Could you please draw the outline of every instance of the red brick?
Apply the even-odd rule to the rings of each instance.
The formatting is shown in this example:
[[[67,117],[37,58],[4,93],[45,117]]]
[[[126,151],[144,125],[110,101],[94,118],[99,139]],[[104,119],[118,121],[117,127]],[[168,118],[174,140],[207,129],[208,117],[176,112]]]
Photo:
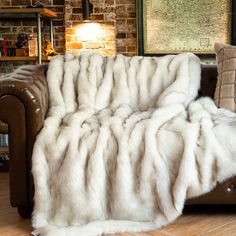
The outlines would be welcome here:
[[[136,19],[127,19],[127,24],[132,25],[136,25]]]
[[[104,6],[102,13],[115,13],[116,9],[114,6],[106,6],[105,8]]]
[[[60,12],[64,13],[64,6],[55,6],[57,7],[53,6],[47,6],[47,8],[58,13]]]
[[[18,34],[14,34],[10,33],[12,34],[2,34],[3,38],[4,38],[8,41],[13,41],[17,39]]]
[[[82,43],[67,43],[66,47],[68,48],[66,49],[81,49],[83,47]]]
[[[63,19],[63,21],[65,17],[65,13],[63,12],[57,12],[57,17],[53,19]]]
[[[106,25],[113,25],[114,27],[115,23],[114,21],[113,21],[105,21]]]
[[[53,22],[53,26],[64,26],[64,21],[62,20],[54,20]]]
[[[95,14],[97,15],[93,14],[91,17],[91,20],[97,21],[98,20],[104,20],[104,14]]]
[[[93,10],[94,15],[95,14],[99,13],[103,13],[103,7],[94,7]]]
[[[68,29],[66,28],[71,28],[72,26],[72,22],[67,20],[66,22],[65,20],[65,28]]]
[[[31,5],[31,1],[29,0],[11,0],[11,6],[24,6]]]
[[[106,40],[107,41],[114,41],[115,39],[115,35],[103,35],[101,36],[97,36],[97,40],[102,41]]]
[[[53,5],[64,5],[64,0],[53,0]]]
[[[136,16],[136,12],[128,12],[125,10],[123,11],[116,11],[117,17],[120,18],[135,18]]]
[[[113,13],[109,13],[111,14],[105,14],[105,19],[106,23],[108,21],[115,21],[116,17],[117,16]]]
[[[72,14],[74,15],[70,15],[69,20],[72,21],[82,21],[82,15]]]
[[[9,19],[7,20],[1,20],[0,22],[0,26],[20,26],[21,25],[21,21],[19,20],[14,20],[16,19],[13,20]]]
[[[65,42],[58,41],[54,41],[56,42],[54,43],[56,47],[59,47],[64,48]]]
[[[104,43],[102,42],[98,42],[92,43],[94,42],[90,43],[92,42],[84,42],[83,44],[83,48],[88,49],[98,49],[103,48],[101,49],[105,48]]]
[[[55,29],[53,30],[54,34],[60,33],[64,33],[65,31],[65,27],[63,26],[58,26],[53,28]]]
[[[136,38],[137,37],[137,33],[127,33],[127,38]]]
[[[126,47],[125,46],[119,47],[121,46],[117,46],[117,52],[126,52]]]
[[[65,34],[63,33],[58,33],[54,35],[54,39],[56,40],[60,40],[64,41],[65,39]]]
[[[116,0],[116,4],[134,4],[135,6],[136,0]]]
[[[22,21],[22,25],[27,26],[37,26],[37,21],[33,19],[29,20],[26,20]]]
[[[48,6],[51,5],[51,0],[40,0],[41,3],[43,3],[44,6]],[[32,4],[35,5],[36,3],[36,2],[40,1],[38,0],[32,0]]]
[[[129,32],[133,33],[136,33],[136,26],[134,25],[123,24],[119,25],[117,24],[116,26],[117,32],[124,32],[131,33]]]
[[[71,0],[71,6],[74,7],[82,7],[82,1],[80,0]]]
[[[126,38],[126,33],[117,33],[116,36],[116,38]]]
[[[66,28],[66,35],[72,35],[76,33],[76,29],[74,28]]]
[[[0,3],[1,8],[3,6],[10,6],[10,0],[1,0]]]
[[[136,52],[136,46],[127,46],[127,52]]]
[[[114,5],[114,0],[105,0],[104,4],[109,5]]]
[[[116,12],[125,12],[126,10],[126,6],[125,5],[121,5],[116,7]]]
[[[115,42],[113,41],[107,41],[109,42],[104,42],[105,49],[114,49],[115,45]]]
[[[132,53],[128,52],[123,52],[122,54],[127,56],[131,56],[129,57],[137,55],[137,52],[130,52]]]
[[[131,12],[135,12],[136,10],[136,6],[134,5],[127,5],[126,10]]]
[[[96,50],[95,51],[95,52],[100,54],[107,55],[114,55],[115,54],[115,50],[113,49],[98,49]]]
[[[127,23],[127,20],[125,19],[116,19],[116,24],[119,25],[123,25]]]
[[[82,8],[73,8],[72,11],[72,13],[82,13]]]
[[[81,21],[71,21],[71,26],[72,28],[76,27],[81,24]]]
[[[65,37],[65,41],[68,42],[72,42],[72,36],[66,35]]]
[[[7,33],[12,32],[12,27],[0,27],[0,33]]]
[[[136,39],[117,39],[117,45],[122,46],[128,46],[126,45],[131,46],[136,45]]]
[[[33,31],[33,27],[27,27],[23,26],[25,27],[12,27],[12,32],[17,33],[23,32],[28,33],[32,33]]]
[[[65,15],[66,18],[69,14],[73,14],[72,13],[73,8],[69,7],[65,7],[64,9]]]
[[[103,29],[110,30],[113,32],[114,30],[114,22],[107,22],[105,23],[99,23]]]

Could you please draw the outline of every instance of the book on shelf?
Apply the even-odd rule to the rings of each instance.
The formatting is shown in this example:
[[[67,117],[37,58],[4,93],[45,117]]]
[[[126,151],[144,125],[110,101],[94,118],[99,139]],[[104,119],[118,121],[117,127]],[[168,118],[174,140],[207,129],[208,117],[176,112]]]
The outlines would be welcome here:
[[[9,154],[7,153],[0,153],[0,172],[4,171],[8,171],[9,167]]]
[[[0,134],[0,148],[3,147],[7,147],[8,145],[8,135],[6,134]]]
[[[9,167],[9,161],[8,144],[8,135],[6,134],[0,134],[0,171],[7,171]]]

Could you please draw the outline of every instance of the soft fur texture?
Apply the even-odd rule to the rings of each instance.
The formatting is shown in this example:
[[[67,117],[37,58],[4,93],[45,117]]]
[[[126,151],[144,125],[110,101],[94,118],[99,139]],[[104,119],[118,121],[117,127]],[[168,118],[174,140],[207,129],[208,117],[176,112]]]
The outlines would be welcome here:
[[[33,155],[33,171],[35,186],[35,205],[33,217],[33,226],[43,235],[52,236],[99,235],[105,233],[146,231],[163,227],[177,218],[181,213],[186,199],[208,192],[215,187],[216,183],[236,174],[236,115],[224,109],[218,109],[210,99],[205,98],[195,101],[200,85],[200,63],[198,58],[189,52],[175,56],[171,55],[157,58],[143,57],[127,57],[120,55],[113,57],[105,57],[94,54],[83,54],[77,58],[68,53],[65,57],[57,55],[50,63],[47,76],[50,98],[50,109],[43,128],[36,140]]]

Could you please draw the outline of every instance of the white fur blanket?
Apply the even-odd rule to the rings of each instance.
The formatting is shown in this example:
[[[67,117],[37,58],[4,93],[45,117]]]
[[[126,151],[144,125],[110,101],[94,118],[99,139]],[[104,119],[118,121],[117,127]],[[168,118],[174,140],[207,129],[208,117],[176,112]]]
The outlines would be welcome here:
[[[127,57],[120,55],[112,58],[94,54],[83,54],[77,58],[70,54],[55,57],[50,63],[47,76],[50,98],[50,109],[43,128],[37,138],[33,154],[33,172],[35,187],[35,204],[33,216],[33,225],[43,236],[98,235],[105,233],[146,231],[160,228],[175,220],[181,213],[186,199],[208,192],[215,187],[216,183],[236,174],[236,115],[223,109],[217,109],[212,101],[206,98],[195,101],[200,85],[200,63],[198,58],[189,52],[175,56],[171,55],[157,58]]]

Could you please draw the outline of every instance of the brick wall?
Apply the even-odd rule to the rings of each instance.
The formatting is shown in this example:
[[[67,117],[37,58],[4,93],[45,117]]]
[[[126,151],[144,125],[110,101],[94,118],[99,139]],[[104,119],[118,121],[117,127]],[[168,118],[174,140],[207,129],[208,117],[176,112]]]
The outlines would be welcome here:
[[[24,19],[23,20],[13,19],[8,19],[6,20],[0,20],[0,33],[3,37],[7,39],[7,43],[8,47],[15,47],[15,43],[18,35],[20,32],[24,32],[28,34],[28,35],[32,34],[36,34],[37,30],[36,25],[37,25],[36,20],[32,19],[28,20]],[[40,0],[46,7],[51,9],[57,12],[58,17],[54,19],[54,25],[53,29],[54,37],[54,48],[59,52],[64,52],[65,40],[64,12],[64,0]],[[36,63],[31,61],[16,61],[12,62],[0,62],[0,76],[6,73],[10,72],[19,66],[25,64],[31,64]],[[0,0],[0,8],[18,7],[27,6],[35,3],[38,0]],[[42,39],[49,38],[49,26],[45,25],[42,29]]]
[[[84,37],[83,31],[86,25],[82,22],[82,0],[40,0],[45,6],[57,12],[58,16],[54,21],[54,25],[53,29],[54,35],[54,48],[62,54],[65,50],[77,53],[82,50],[93,50],[100,53],[109,55],[117,52],[127,55],[133,55],[137,54],[136,41],[136,15],[135,0],[90,0],[94,7],[92,17],[91,16],[92,21],[99,32],[94,40]],[[36,33],[36,20],[0,20],[0,34],[7,39],[9,47],[14,47],[18,33],[21,32],[25,32],[28,34],[32,34]],[[0,8],[17,7],[26,6],[34,3],[38,0],[0,0]],[[0,74],[7,73],[22,64],[31,63],[34,62],[0,62]],[[49,37],[49,27],[45,25],[42,30],[44,37]]]
[[[116,0],[116,27],[117,31],[116,38],[117,52],[120,53],[127,55],[136,55],[137,53],[137,47],[136,43],[137,39],[136,18],[136,5],[135,0]]]
[[[86,34],[90,36],[94,32],[100,31],[99,36],[102,40],[83,38],[83,34],[79,34],[81,28],[86,28],[86,24],[81,24],[82,18],[82,9],[81,0],[65,0],[65,16],[66,38],[66,50],[77,54],[82,50],[92,50],[107,55],[116,53],[121,53],[127,55],[133,55],[137,54],[136,39],[137,34],[136,31],[136,13],[135,0],[90,0],[94,7],[93,12],[91,15],[91,22],[95,24],[98,28],[97,30],[92,30]]]
[[[8,45],[10,47],[14,47],[16,42],[17,36],[20,32],[24,32],[28,34],[36,34],[37,30],[36,25],[37,27],[36,19],[29,20],[27,19],[20,20],[16,19],[12,20],[6,19],[8,20],[0,20],[0,32],[3,37],[7,39]],[[54,19],[54,25],[53,29],[54,35],[54,41],[55,41],[54,45],[55,49],[60,52],[64,52],[64,33],[65,29],[64,24],[64,0],[41,0],[40,2],[44,4],[48,8],[53,10],[57,12],[58,17]],[[35,3],[38,0],[0,0],[0,8],[9,7],[16,7],[27,6]],[[45,22],[45,26],[42,29],[42,38],[49,38],[49,27]],[[52,1],[53,5],[50,5]]]
[[[95,44],[90,40],[81,42],[76,32],[78,32],[78,28],[83,28],[85,24],[81,24],[82,20],[82,9],[81,0],[40,0],[47,7],[57,12],[58,16],[54,21],[54,46],[57,51],[62,52],[64,51],[65,43],[65,31],[66,33],[66,45],[68,50],[75,52],[72,48],[85,49],[92,49],[96,51],[103,52],[106,54],[111,54],[116,51],[123,54],[129,55],[133,55],[137,53],[136,42],[136,15],[135,0],[90,0],[94,7],[92,16],[91,17],[92,22],[100,24],[100,35],[98,35],[99,40]],[[17,36],[19,32],[25,32],[29,34],[36,33],[36,20],[8,20],[4,21],[0,21],[0,33],[7,38],[10,46],[14,46]],[[26,6],[34,3],[38,0],[0,0],[0,8],[9,7],[17,7]],[[49,28],[45,26],[42,30],[44,37],[49,37],[48,32]]]

